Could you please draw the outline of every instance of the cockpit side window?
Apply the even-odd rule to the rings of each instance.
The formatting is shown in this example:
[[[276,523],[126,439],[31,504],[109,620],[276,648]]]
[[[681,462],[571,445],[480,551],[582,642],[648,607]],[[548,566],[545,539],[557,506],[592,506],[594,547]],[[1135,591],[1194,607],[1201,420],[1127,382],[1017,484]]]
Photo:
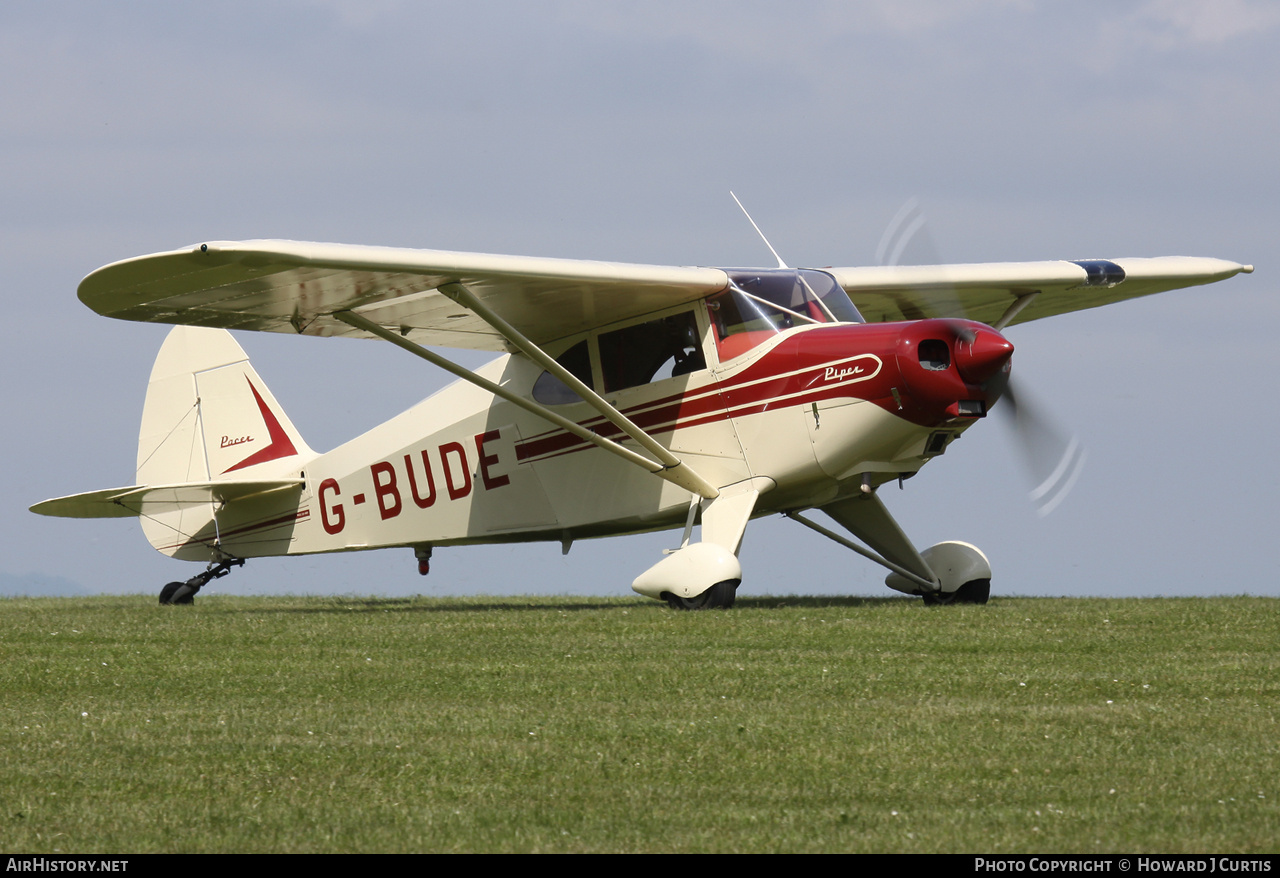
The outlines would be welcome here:
[[[580,397],[563,382],[550,372],[544,371],[535,382],[532,391],[534,400],[545,405],[563,405],[582,401]],[[555,359],[559,364],[589,387],[592,386],[589,340],[585,339],[571,347]]]
[[[820,302],[822,311],[834,317],[836,321],[848,323],[864,323],[864,319],[846,293],[839,285],[833,276],[824,271],[812,269],[799,269],[796,274],[804,287],[811,306],[817,306],[818,302],[811,302],[815,296]]]
[[[694,313],[686,310],[680,313],[601,334],[598,340],[604,387],[607,393],[689,373],[706,367]]]

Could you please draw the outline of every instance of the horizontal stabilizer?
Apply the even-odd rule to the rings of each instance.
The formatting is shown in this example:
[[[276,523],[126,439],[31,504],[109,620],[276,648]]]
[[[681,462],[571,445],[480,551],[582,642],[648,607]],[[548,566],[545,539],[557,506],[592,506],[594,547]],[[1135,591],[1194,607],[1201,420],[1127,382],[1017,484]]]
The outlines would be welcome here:
[[[31,511],[43,515],[72,518],[127,518],[142,514],[155,515],[210,504],[222,505],[285,490],[303,488],[304,482],[297,479],[286,480],[197,482],[151,486],[128,486],[78,494],[47,500],[30,507]]]

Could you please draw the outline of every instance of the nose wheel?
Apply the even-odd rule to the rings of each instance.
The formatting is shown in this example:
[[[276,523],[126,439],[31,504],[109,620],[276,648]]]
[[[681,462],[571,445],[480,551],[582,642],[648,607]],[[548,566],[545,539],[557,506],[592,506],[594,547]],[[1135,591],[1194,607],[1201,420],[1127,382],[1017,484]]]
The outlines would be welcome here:
[[[212,564],[203,572],[185,581],[168,583],[161,590],[159,600],[160,605],[193,605],[195,594],[204,586],[213,580],[227,575],[233,566],[243,566],[245,562],[241,557],[236,559],[224,560],[216,564]]]
[[[691,598],[680,597],[669,592],[663,592],[663,598],[671,608],[681,610],[722,609],[730,609],[734,604],[739,580],[728,580],[715,584],[701,594]]]
[[[924,594],[923,598],[926,605],[933,606],[956,604],[969,604],[984,605],[988,602],[990,594],[990,579],[978,579],[966,582],[955,591],[950,593],[937,592]]]

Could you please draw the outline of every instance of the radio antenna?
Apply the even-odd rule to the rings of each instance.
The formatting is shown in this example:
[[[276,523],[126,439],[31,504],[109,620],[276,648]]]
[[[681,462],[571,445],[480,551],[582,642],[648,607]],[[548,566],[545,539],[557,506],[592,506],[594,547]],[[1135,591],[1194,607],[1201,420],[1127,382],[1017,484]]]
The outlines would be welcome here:
[[[788,269],[790,268],[781,258],[760,229],[736,195],[731,190],[730,194],[762,240],[776,259],[780,269]]]

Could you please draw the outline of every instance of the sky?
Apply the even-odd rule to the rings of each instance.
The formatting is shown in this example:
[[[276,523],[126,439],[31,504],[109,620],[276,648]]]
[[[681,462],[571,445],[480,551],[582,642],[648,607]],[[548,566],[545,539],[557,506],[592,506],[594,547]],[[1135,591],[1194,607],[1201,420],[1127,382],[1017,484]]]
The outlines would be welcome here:
[[[1280,56],[1280,5],[1259,0],[1046,3],[1033,0],[887,0],[883,2],[426,2],[289,0],[190,4],[10,0],[0,6],[0,253],[7,337],[1,348],[0,585],[54,580],[96,592],[151,592],[200,568],[154,553],[133,520],[78,521],[34,516],[27,507],[45,498],[131,483],[146,378],[167,328],[99,318],[75,298],[79,279],[104,263],[208,240],[279,238],[679,265],[770,265],[774,262],[728,195],[734,190],[788,264],[806,266],[874,264],[881,234],[908,198],[922,205],[936,256],[946,263],[1196,254],[1257,265],[1253,276],[1011,327],[1016,376],[1088,449],[1088,464],[1070,497],[1043,520],[1026,499],[1027,479],[1006,424],[994,412],[900,490],[887,485],[880,495],[919,547],[954,538],[978,544],[993,562],[993,595],[1280,595],[1270,563],[1280,466],[1276,461],[1280,238]],[[680,538],[673,533],[581,542],[562,558],[559,543],[440,549],[422,579],[409,549],[254,561],[210,587],[229,594],[630,594],[629,583]],[[382,342],[239,333],[237,338],[311,447],[325,451],[409,407],[447,383],[445,374]],[[746,530],[741,594],[888,594],[880,568],[788,520],[766,517]]]

